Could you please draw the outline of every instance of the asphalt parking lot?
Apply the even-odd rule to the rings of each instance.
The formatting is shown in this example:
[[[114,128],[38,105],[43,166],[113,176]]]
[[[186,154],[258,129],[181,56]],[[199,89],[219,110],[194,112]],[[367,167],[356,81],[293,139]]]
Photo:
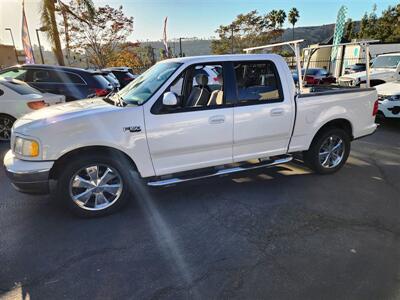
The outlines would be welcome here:
[[[138,188],[137,194],[141,199],[115,215],[96,219],[77,219],[64,210],[47,196],[27,196],[13,190],[1,167],[0,174],[0,294],[0,298],[29,299],[218,299],[400,299],[400,122],[384,122],[375,135],[354,142],[349,163],[339,172],[330,176],[315,175],[297,162],[273,168],[244,173],[229,177],[209,179],[161,189]],[[3,143],[0,147],[1,159],[9,146]]]

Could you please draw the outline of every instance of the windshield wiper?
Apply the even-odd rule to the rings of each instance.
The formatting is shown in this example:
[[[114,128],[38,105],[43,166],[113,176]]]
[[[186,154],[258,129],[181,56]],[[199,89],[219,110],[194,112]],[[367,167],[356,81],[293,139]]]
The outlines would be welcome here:
[[[117,92],[116,94],[119,106],[122,107],[126,106],[127,104],[123,99]]]
[[[111,104],[116,105],[116,102],[112,99],[111,98],[115,93],[116,92],[112,92],[110,93],[104,97],[102,99],[108,103]]]

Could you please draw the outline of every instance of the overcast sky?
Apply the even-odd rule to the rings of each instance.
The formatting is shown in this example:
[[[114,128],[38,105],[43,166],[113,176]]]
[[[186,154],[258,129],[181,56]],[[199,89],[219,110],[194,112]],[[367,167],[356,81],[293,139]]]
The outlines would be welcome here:
[[[264,13],[274,9],[283,9],[287,12],[293,7],[299,8],[300,20],[296,26],[321,25],[335,22],[338,9],[343,4],[348,7],[348,16],[358,21],[366,11],[370,12],[374,3],[378,3],[378,14],[390,5],[395,5],[399,1],[383,0],[358,0],[348,1],[326,0],[293,0],[191,0],[94,0],[95,5],[103,5],[108,4],[115,7],[123,5],[126,15],[135,17],[135,28],[133,34],[128,38],[132,41],[159,40],[162,36],[162,26],[164,17],[168,16],[169,20],[168,27],[168,38],[191,37],[207,38],[215,35],[215,30],[221,24],[228,24],[236,15],[256,9],[260,12]],[[10,33],[5,31],[6,26],[12,28],[17,47],[21,49],[22,0],[0,0],[0,43],[11,44]],[[32,43],[37,44],[35,29],[40,27],[40,0],[25,0],[25,7]],[[42,32],[41,40],[45,47],[49,46]],[[286,28],[290,24],[285,24]]]

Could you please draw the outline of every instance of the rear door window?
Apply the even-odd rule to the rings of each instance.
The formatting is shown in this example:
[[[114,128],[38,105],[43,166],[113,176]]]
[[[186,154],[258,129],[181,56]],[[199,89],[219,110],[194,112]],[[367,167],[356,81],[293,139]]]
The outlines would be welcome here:
[[[234,63],[234,67],[236,80],[238,103],[241,104],[252,104],[274,102],[279,102],[283,101],[283,96],[280,79],[274,63],[270,61],[264,62],[240,62]]]
[[[58,72],[58,75],[63,83],[76,84],[86,84],[80,76],[76,74],[74,74],[70,72]]]
[[[52,70],[38,69],[33,69],[31,74],[31,81],[34,83],[62,83],[62,79],[60,77],[56,72]]]

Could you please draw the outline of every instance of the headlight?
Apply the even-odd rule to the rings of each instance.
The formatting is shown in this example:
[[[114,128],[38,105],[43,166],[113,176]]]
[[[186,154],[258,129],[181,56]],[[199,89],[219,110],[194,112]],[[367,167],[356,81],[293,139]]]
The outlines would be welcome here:
[[[22,156],[31,157],[37,157],[39,154],[39,144],[37,141],[23,138],[19,136],[15,137],[14,146],[14,152]]]

